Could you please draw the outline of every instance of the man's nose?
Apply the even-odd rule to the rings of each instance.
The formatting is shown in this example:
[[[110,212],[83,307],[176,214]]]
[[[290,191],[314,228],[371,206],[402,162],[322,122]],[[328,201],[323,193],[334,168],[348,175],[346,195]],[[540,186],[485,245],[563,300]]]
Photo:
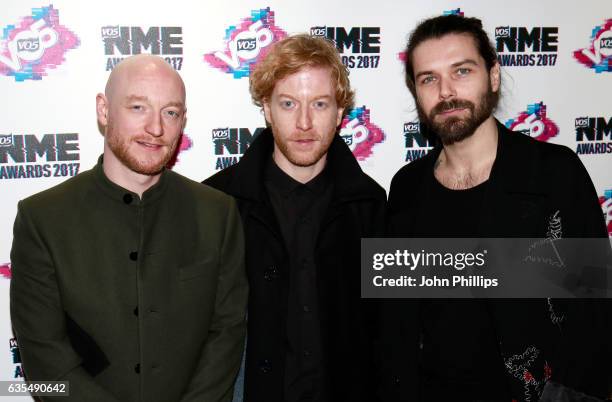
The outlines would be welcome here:
[[[298,113],[299,113],[297,124],[297,128],[304,131],[310,130],[312,127],[312,119],[311,112],[310,108],[306,106],[307,107],[301,107]]]
[[[150,134],[155,137],[159,137],[163,135],[163,127],[161,114],[152,114],[149,118],[145,127],[146,132]]]
[[[452,97],[456,96],[456,91],[453,84],[451,80],[447,78],[441,77],[439,80],[439,87],[440,85],[439,95],[441,99],[445,100]]]

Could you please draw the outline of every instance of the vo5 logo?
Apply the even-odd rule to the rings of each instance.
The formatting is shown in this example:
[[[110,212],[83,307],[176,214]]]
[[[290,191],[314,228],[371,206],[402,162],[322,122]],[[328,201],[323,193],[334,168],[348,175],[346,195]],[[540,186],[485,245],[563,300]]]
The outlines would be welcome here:
[[[594,69],[596,73],[607,72],[612,72],[612,18],[606,20],[602,25],[595,27],[592,31],[590,46],[585,48],[574,51],[574,57],[577,61],[586,66]]]
[[[508,129],[525,134],[540,141],[547,141],[558,134],[559,130],[557,125],[547,116],[547,106],[542,102],[532,104],[528,104],[526,111],[520,112],[516,118],[509,119],[504,123]]]
[[[236,69],[240,67],[240,61],[237,59],[246,60],[251,60],[256,58],[259,54],[261,50],[271,44],[274,38],[274,34],[270,29],[263,27],[263,22],[260,20],[249,26],[248,30],[238,33],[232,42],[228,43],[229,56],[224,52],[219,51],[215,52],[215,56],[233,68]]]
[[[60,24],[59,11],[51,6],[32,9],[32,14],[21,18],[16,22],[0,28],[0,75],[13,76],[16,82],[21,82],[28,80],[40,80],[47,75],[47,70],[61,65],[65,60],[65,55],[68,50],[76,48],[80,43],[78,37],[66,27]]]
[[[535,113],[533,113],[528,115],[523,121],[515,125],[512,130],[519,132],[532,137],[537,137],[543,134],[545,127],[544,123],[541,121]]]
[[[29,30],[25,30],[18,33],[8,45],[10,59],[0,53],[0,61],[16,72],[22,69],[21,59],[26,62],[31,62],[41,59],[45,50],[55,45],[58,41],[58,33],[51,28],[46,26],[46,20],[40,19],[30,25]]]
[[[356,159],[361,161],[365,160],[372,155],[374,145],[384,141],[385,135],[381,128],[374,124],[370,120],[370,111],[365,105],[350,110],[343,119],[339,135],[349,147]]]
[[[351,150],[354,151],[357,145],[361,143],[367,139],[369,132],[366,126],[360,123],[358,118],[353,118],[346,123],[341,130],[340,135],[344,140]]]
[[[251,13],[251,17],[244,19],[241,23],[234,26],[230,26],[226,31],[226,50],[209,53],[204,55],[204,60],[213,67],[234,75],[236,79],[245,77],[249,75],[253,65],[257,63],[265,54],[264,50],[273,43],[283,38],[287,35],[285,31],[276,26],[274,20],[274,12],[267,8],[266,9],[256,10]]]

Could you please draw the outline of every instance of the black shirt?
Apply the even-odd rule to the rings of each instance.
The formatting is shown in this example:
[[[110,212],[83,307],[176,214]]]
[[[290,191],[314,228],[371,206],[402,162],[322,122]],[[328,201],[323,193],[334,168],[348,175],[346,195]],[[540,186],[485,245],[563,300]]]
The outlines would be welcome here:
[[[285,400],[290,402],[315,401],[320,402],[325,400],[323,388],[323,372],[320,326],[317,301],[318,292],[316,278],[315,248],[321,222],[331,201],[332,185],[325,170],[307,183],[303,184],[293,179],[279,168],[271,157],[265,171],[265,186],[280,227],[281,233],[290,257],[289,266],[289,282],[287,316],[287,342],[288,350],[285,369]]]
[[[506,393],[506,384],[502,358],[499,350],[494,323],[487,300],[443,299],[423,299],[420,310],[422,348],[421,353],[421,375],[420,382],[423,401],[435,401],[450,398],[457,400],[502,400]],[[469,189],[461,190],[451,190],[439,183],[432,172],[428,178],[431,191],[427,196],[429,200],[425,206],[424,212],[430,219],[425,227],[415,228],[417,234],[423,237],[478,237],[478,226],[488,181]]]
[[[429,186],[431,190],[428,196],[429,200],[426,204],[426,211],[428,218],[428,225],[417,230],[422,237],[446,237],[450,238],[457,237],[467,238],[472,237],[478,237],[478,229],[485,192],[488,185],[488,180],[472,188],[460,190],[453,190],[445,187],[435,178],[433,170],[428,178],[431,182]]]

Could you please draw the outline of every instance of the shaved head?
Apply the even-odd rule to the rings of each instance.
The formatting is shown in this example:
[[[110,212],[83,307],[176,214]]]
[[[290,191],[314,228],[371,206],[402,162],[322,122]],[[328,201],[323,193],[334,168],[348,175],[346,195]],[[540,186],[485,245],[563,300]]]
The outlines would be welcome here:
[[[136,75],[146,74],[148,72],[152,73],[156,71],[161,72],[165,72],[179,81],[182,88],[182,92],[183,102],[185,99],[185,88],[183,80],[177,72],[161,57],[147,54],[141,54],[126,58],[114,67],[108,79],[105,89],[105,96],[110,99],[114,94],[118,88],[122,86],[125,82]]]

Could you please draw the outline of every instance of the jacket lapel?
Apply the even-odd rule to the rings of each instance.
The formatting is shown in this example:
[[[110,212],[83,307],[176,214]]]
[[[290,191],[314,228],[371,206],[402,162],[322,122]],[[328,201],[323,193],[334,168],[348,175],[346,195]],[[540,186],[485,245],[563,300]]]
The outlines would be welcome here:
[[[485,194],[478,232],[484,237],[528,237],[534,235],[533,230],[528,229],[534,225],[533,219],[540,215],[542,202],[547,195],[544,187],[538,180],[539,165],[536,146],[525,146],[528,139],[519,137],[523,134],[510,131],[498,121],[498,142],[497,155],[490,174],[489,185]]]

